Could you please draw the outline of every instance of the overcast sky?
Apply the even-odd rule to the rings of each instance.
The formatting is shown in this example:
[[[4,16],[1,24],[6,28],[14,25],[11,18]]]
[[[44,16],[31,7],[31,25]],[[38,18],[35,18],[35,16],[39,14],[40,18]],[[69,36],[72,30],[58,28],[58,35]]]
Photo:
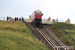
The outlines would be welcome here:
[[[33,12],[33,11],[38,9],[42,11],[43,15],[42,19],[43,18],[48,18],[50,16],[53,20],[53,18],[56,19],[57,18],[61,20],[67,20],[69,17],[71,21],[74,22],[75,20],[74,21],[75,17],[75,0],[0,0],[0,17],[3,17],[10,16],[14,18],[15,17],[19,17],[23,16],[25,18],[29,18],[29,14],[30,16]]]

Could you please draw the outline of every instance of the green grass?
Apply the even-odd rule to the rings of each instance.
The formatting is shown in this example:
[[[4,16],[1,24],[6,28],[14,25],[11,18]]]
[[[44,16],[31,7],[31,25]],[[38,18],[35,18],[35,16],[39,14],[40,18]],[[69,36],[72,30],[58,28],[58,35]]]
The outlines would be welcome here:
[[[8,22],[4,21],[6,22],[2,21],[0,23],[0,50],[48,50],[48,48],[44,45],[46,44],[44,44],[35,37],[32,33],[26,26],[23,22]]]
[[[65,29],[65,31],[69,32],[69,36],[70,34],[75,40],[75,30],[74,29],[70,30],[69,29]]]
[[[54,23],[53,25],[52,23],[50,27],[57,37],[63,41],[63,43],[65,43],[68,47],[68,45],[73,46],[74,46],[75,49],[75,41],[72,41],[68,36],[68,35],[72,35],[70,36],[73,37],[75,40],[75,25],[71,24],[61,23]],[[70,33],[67,35],[63,32],[61,28],[63,28],[66,32]]]

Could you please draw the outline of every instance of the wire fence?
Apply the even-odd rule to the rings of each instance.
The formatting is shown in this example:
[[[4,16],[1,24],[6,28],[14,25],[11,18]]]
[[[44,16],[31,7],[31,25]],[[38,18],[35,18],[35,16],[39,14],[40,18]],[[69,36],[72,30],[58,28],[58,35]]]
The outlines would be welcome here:
[[[7,17],[0,17],[0,21],[7,21]],[[15,18],[9,17],[8,16],[8,21],[15,21]],[[21,21],[21,18],[16,18],[16,20]]]
[[[6,17],[0,17],[0,21],[6,21]]]
[[[7,21],[7,17],[0,17],[0,21]],[[62,20],[58,19],[58,22],[65,22],[67,20]],[[75,24],[75,21],[70,21],[70,24]],[[14,17],[13,19],[15,19]],[[56,21],[56,20],[55,19],[55,21]]]
[[[64,22],[65,24],[66,20],[60,20],[59,18],[58,22]],[[75,24],[75,21],[70,20],[70,24]]]

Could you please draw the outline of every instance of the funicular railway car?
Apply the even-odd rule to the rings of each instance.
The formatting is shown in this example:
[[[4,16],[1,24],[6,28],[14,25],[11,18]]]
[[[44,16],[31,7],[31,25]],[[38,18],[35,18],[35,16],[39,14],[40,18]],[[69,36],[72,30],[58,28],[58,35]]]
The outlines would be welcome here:
[[[43,13],[39,10],[36,10],[32,13],[31,18],[32,21],[30,22],[35,26],[37,26],[41,25],[42,17]]]

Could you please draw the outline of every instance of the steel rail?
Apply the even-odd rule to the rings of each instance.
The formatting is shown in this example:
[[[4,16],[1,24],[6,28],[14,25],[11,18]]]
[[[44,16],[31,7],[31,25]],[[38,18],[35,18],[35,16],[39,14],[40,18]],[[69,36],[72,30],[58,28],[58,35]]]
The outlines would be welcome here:
[[[58,50],[55,46],[49,39],[39,28],[36,28],[43,36],[53,48],[54,50]]]
[[[41,28],[49,38],[50,40],[51,38],[51,41],[56,45],[54,46],[60,50],[64,50],[64,48],[62,47],[59,48],[58,46],[62,46],[52,37],[52,34],[51,36],[47,30],[44,30],[46,29],[42,26]]]
[[[50,34],[54,37],[57,42],[66,50],[69,50],[58,38],[50,31],[51,30],[46,27],[48,26],[44,26],[45,28],[49,33]]]

